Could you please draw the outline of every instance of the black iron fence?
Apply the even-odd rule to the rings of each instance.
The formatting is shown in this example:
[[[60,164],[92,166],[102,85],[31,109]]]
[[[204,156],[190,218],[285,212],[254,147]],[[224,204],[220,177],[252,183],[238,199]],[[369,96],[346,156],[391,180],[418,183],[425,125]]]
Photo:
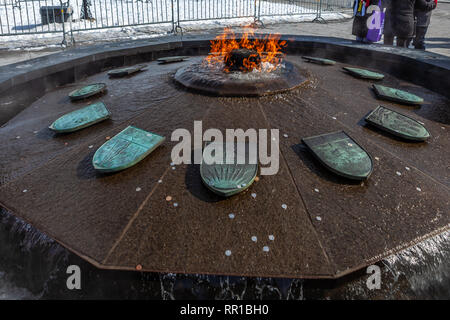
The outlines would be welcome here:
[[[148,25],[158,25],[163,29],[174,32],[188,22],[201,24],[205,20],[235,19],[252,18],[257,21],[265,17],[278,17],[298,15],[311,15],[319,18],[323,12],[332,12],[352,7],[353,0],[0,0],[0,36],[6,36],[26,34],[39,34],[63,32],[67,32]]]

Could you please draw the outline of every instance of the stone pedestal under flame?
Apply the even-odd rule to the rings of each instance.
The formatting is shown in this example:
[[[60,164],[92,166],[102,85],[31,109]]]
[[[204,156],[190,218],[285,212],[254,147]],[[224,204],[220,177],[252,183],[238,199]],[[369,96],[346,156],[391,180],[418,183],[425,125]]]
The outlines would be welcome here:
[[[296,65],[284,60],[276,66],[260,63],[259,55],[255,56],[250,50],[238,48],[239,52],[235,52],[229,57],[224,57],[223,62],[211,64],[205,60],[201,62],[192,64],[178,70],[175,75],[175,80],[186,88],[205,94],[220,96],[260,96],[274,94],[294,89],[298,87],[307,81],[307,72],[299,69]],[[245,67],[245,62],[246,57],[252,60],[258,68],[254,67],[249,70],[242,71]]]

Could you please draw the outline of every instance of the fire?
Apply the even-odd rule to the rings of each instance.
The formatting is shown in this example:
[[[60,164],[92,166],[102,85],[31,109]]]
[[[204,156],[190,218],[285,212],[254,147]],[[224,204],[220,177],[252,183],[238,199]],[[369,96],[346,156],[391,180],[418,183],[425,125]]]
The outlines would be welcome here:
[[[281,50],[287,46],[286,41],[280,41],[281,34],[271,34],[261,39],[257,38],[250,39],[254,36],[254,29],[248,26],[244,28],[244,33],[239,41],[231,28],[225,28],[224,33],[216,37],[215,40],[211,41],[211,48],[209,56],[204,60],[209,64],[216,65],[225,63],[224,71],[229,73],[232,62],[230,59],[232,50],[245,48],[256,52],[243,60],[243,67],[239,67],[240,72],[241,71],[261,70],[263,66],[265,72],[270,72],[276,69],[281,62],[283,54]],[[254,59],[258,54],[261,59]]]

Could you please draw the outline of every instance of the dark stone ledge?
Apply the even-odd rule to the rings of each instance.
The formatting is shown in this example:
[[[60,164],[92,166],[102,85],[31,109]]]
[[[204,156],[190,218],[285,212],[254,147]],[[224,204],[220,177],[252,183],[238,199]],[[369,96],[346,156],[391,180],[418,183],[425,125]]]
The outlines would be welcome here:
[[[189,35],[182,38],[175,36],[167,36],[155,39],[129,41],[78,48],[18,63],[0,67],[0,124],[2,125],[46,92],[56,87],[74,82],[104,70],[154,60],[162,56],[175,55],[193,55],[206,54],[209,50],[209,43],[216,35]],[[287,53],[315,55],[357,65],[376,68],[399,78],[427,88],[446,97],[450,97],[449,85],[450,81],[450,59],[444,56],[428,52],[371,44],[361,44],[350,40],[322,37],[283,35],[282,39],[288,41]]]

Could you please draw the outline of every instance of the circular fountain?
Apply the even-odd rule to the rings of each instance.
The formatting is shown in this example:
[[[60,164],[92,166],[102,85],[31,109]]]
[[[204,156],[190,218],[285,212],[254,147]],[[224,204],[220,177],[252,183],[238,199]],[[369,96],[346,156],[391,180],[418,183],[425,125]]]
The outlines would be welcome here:
[[[83,48],[30,61],[28,70],[15,65],[2,67],[0,74],[1,137],[3,141],[0,192],[1,211],[26,221],[96,267],[117,270],[104,278],[120,278],[124,269],[189,274],[208,274],[265,277],[261,282],[273,284],[273,277],[290,278],[293,292],[304,284],[296,278],[332,279],[342,277],[351,283],[356,270],[363,286],[367,277],[364,267],[428,238],[444,233],[449,227],[448,155],[449,139],[448,88],[443,80],[450,70],[450,59],[429,53],[357,44],[343,40],[287,36],[281,39],[290,40],[276,68],[264,73],[264,50],[233,55],[229,65],[220,53],[221,64],[206,65],[212,39],[187,36],[181,42],[173,37],[95,47],[88,52]],[[168,139],[177,128],[185,128],[191,133],[194,121],[202,120],[204,128],[280,129],[280,171],[274,176],[262,176],[246,191],[225,200],[210,192],[202,183],[198,166],[185,164],[171,167],[170,151],[176,143]],[[301,143],[302,138],[340,130],[350,133],[373,156],[374,170],[368,181],[355,183],[328,172]],[[92,157],[99,146],[129,125],[133,125],[166,137],[166,142],[136,166],[115,174],[100,174],[92,166]],[[426,143],[408,143],[363,124],[363,118],[381,103],[421,121],[432,135]],[[372,82],[353,78],[341,71],[344,66],[362,66],[386,75],[383,84],[404,89],[424,97],[427,102],[419,108],[377,100],[371,88]],[[111,112],[111,119],[71,134],[55,134],[47,126],[63,114],[101,100]],[[67,94],[90,83],[105,83],[108,91],[81,102],[71,102]],[[112,69],[146,62],[149,69],[124,78],[109,78],[107,72]],[[332,67],[302,62],[301,55],[326,57],[338,61]],[[178,64],[157,64],[156,58],[170,55],[187,55],[191,58]],[[173,283],[177,280],[161,274],[155,281],[155,288],[161,282]],[[188,79],[194,90],[182,90],[172,82],[174,78],[188,88]],[[316,295],[322,280],[315,280],[308,288]],[[439,246],[448,249],[448,231]],[[242,71],[249,57],[253,67]],[[399,283],[392,279],[392,286],[405,286],[405,282]],[[259,280],[247,287],[261,287]],[[257,82],[266,89],[250,87]],[[253,278],[247,277],[241,282],[250,283]],[[223,99],[220,95],[238,96]],[[373,295],[364,287],[364,294]],[[64,263],[60,268],[65,277]]]

